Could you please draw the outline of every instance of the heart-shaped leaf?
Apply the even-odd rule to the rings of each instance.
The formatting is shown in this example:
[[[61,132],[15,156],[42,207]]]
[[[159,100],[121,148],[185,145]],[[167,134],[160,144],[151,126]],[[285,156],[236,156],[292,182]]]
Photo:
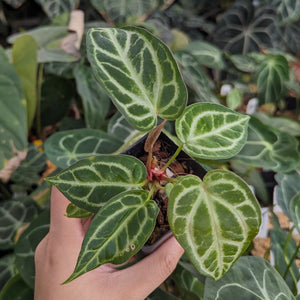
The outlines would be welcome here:
[[[169,49],[162,42],[147,31],[136,27],[126,27],[126,30],[114,28],[102,28],[92,29],[88,32],[87,41],[87,47],[88,57],[97,79],[101,82],[114,103],[123,114],[132,126],[142,131],[148,131],[154,128],[157,122],[157,115],[164,119],[170,120],[174,120],[180,116],[186,104],[187,96],[186,88],[179,71],[176,63]]]
[[[277,172],[288,172],[295,169],[300,159],[300,156],[298,148],[298,142],[295,137],[274,128],[263,123],[259,120],[251,116],[248,129],[248,139],[244,147],[234,158],[235,159],[239,160],[248,165],[267,168]]]
[[[185,250],[191,261],[199,272],[215,279],[218,279],[224,275],[235,261],[241,256],[257,233],[261,222],[261,214],[259,205],[247,184],[236,175],[228,171],[220,170],[214,170],[207,173],[202,182],[200,178],[192,175],[188,175],[181,178],[171,191],[169,199],[168,213],[169,223],[173,234]]]
[[[294,296],[280,275],[275,268],[271,266],[269,262],[260,257],[246,256],[240,258],[234,265],[232,268],[224,277],[217,281],[208,278],[205,283],[205,289],[204,300],[234,299],[255,300],[263,299],[282,300],[295,300]]]
[[[181,117],[176,120],[176,132],[178,137],[184,144],[184,149],[190,156],[207,159],[225,159],[233,156],[241,150],[247,139],[247,127],[249,119],[249,116],[237,113],[224,106],[212,103],[197,103],[187,107]]]
[[[74,272],[65,283],[69,282],[81,275],[105,263],[120,264],[127,261],[132,256],[138,252],[147,240],[152,232],[156,223],[156,219],[159,209],[157,205],[153,200],[149,200],[149,195],[147,191],[143,190],[133,190],[124,192],[114,197],[100,210],[91,223],[84,239],[77,263]]]
[[[140,189],[147,176],[147,172],[143,163],[135,157],[124,155],[101,155],[81,160],[70,167],[64,170],[56,176],[46,178],[47,181],[54,185],[72,202],[79,207],[91,212],[96,213],[109,199],[118,194],[125,191],[135,189]]]
[[[286,84],[289,78],[289,67],[288,62],[284,56],[280,55],[274,56],[267,56],[256,73],[256,79],[259,93],[259,97],[262,103],[275,102],[281,99],[284,95],[287,89]]]
[[[100,130],[88,129],[76,129],[78,130],[61,131],[54,134],[49,138],[46,141],[44,146],[47,157],[57,166],[63,169],[68,167],[82,158],[90,157],[99,154],[109,154],[115,152],[122,144],[121,142]]]

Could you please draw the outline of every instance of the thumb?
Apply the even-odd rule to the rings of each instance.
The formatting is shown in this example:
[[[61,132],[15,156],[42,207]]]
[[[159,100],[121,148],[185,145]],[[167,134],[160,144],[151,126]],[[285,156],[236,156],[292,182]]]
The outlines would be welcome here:
[[[169,277],[176,267],[177,263],[184,252],[184,250],[173,236],[169,239],[153,253],[134,265],[126,269],[122,270],[120,275],[122,278],[120,284],[124,285],[124,289],[129,291],[130,295],[128,295],[130,299],[144,299],[164,281]]]

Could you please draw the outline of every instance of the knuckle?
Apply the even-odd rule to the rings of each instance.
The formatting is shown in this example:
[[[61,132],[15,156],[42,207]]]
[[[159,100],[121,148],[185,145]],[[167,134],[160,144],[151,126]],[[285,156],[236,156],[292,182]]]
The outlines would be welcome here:
[[[173,255],[169,254],[165,254],[162,259],[161,262],[161,272],[163,277],[168,277],[175,269],[177,264],[177,260]]]

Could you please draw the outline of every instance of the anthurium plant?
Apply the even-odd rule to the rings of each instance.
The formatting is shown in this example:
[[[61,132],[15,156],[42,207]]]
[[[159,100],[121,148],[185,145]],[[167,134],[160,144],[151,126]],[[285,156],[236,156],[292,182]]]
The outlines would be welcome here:
[[[215,279],[221,278],[244,252],[257,233],[261,222],[261,212],[256,198],[246,183],[235,174],[227,170],[217,169],[211,170],[202,178],[192,174],[181,174],[175,177],[172,166],[182,150],[198,161],[227,159],[238,154],[246,143],[249,116],[239,113],[219,104],[211,103],[198,103],[187,106],[187,90],[173,55],[165,44],[146,30],[136,27],[125,27],[121,28],[91,28],[87,35],[87,54],[96,77],[117,108],[132,127],[148,135],[144,148],[148,158],[144,161],[137,157],[121,154],[118,150],[113,154],[102,154],[82,159],[46,180],[57,187],[71,202],[67,212],[69,217],[83,217],[94,216],[83,243],[74,272],[64,283],[69,282],[83,274],[105,263],[121,264],[140,251],[149,238],[155,227],[160,211],[156,201],[158,192],[165,193],[168,199],[167,217],[171,231],[185,250],[188,257],[199,273]],[[178,147],[165,163],[155,156],[154,148],[166,121],[175,121],[174,133],[170,134],[165,131]]]

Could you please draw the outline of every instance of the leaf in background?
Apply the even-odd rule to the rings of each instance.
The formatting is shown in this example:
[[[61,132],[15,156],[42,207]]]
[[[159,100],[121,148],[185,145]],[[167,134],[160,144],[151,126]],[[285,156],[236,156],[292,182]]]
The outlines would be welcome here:
[[[262,258],[253,256],[243,256],[233,266],[231,269],[224,277],[217,281],[207,278],[205,285],[205,292],[203,300],[230,299],[257,300],[262,299],[295,300],[295,298],[279,273],[267,261]]]
[[[289,135],[296,136],[300,136],[300,121],[294,120],[292,118],[286,117],[281,117],[279,116],[273,117],[261,112],[258,112],[254,114],[254,116],[264,123],[284,132],[288,133]]]
[[[237,88],[233,88],[228,94],[226,98],[226,103],[229,108],[233,110],[237,109],[242,103],[242,96]]]
[[[266,56],[266,58],[259,68],[256,72],[256,81],[258,88],[259,98],[262,103],[275,103],[279,101],[286,93],[287,89],[285,84],[289,79],[289,67],[288,62],[284,56],[280,55],[274,56]]]
[[[91,0],[91,3],[95,8],[104,18],[106,20],[110,23],[114,23],[119,25],[123,25],[127,23],[134,23],[137,21],[141,21],[145,19],[158,5],[158,0],[138,0],[140,1],[132,0]]]
[[[300,154],[298,148],[298,143],[296,138],[284,132],[280,131],[265,124],[256,118],[251,117],[248,129],[248,139],[244,147],[234,158],[235,159],[251,166],[271,169],[276,172],[288,172],[295,169],[300,159]]]
[[[296,21],[291,23],[289,23],[284,26],[279,27],[280,33],[281,38],[286,48],[293,53],[299,53],[300,51],[300,41],[298,38],[300,34],[300,18]],[[299,0],[296,1],[299,2]]]
[[[274,261],[274,266],[284,279],[286,283],[289,287],[293,294],[297,294],[297,283],[300,278],[300,273],[295,261],[294,254],[297,250],[297,245],[294,239],[290,236],[281,228],[277,218],[274,214],[272,218],[272,223],[274,227],[270,232],[271,240],[271,250],[273,255]]]
[[[172,273],[172,277],[175,281],[177,288],[179,288],[181,292],[181,295],[186,296],[186,294],[191,293],[192,295],[188,298],[185,299],[196,299],[201,300],[203,299],[204,289],[204,283],[199,280],[199,279],[186,269],[179,264],[178,264],[173,274]]]
[[[265,55],[261,53],[256,52],[252,52],[244,55],[239,54],[233,55],[227,55],[227,56],[231,61],[237,69],[243,72],[251,73],[257,71],[258,68],[265,58]]]
[[[186,47],[181,50],[178,51],[177,54],[185,53],[192,56],[199,64],[213,69],[222,69],[226,66],[225,65],[222,55],[222,51],[220,49],[213,45],[209,43],[204,41],[197,40],[189,43]]]
[[[44,145],[46,155],[51,162],[62,169],[67,168],[79,160],[88,157],[94,156],[100,154],[109,154],[115,152],[122,144],[119,140],[115,139],[104,132],[100,130],[90,129],[75,129],[77,130],[61,131],[57,132],[47,139]]]
[[[64,170],[56,176],[46,178],[47,181],[54,185],[72,202],[79,207],[94,213],[96,213],[109,199],[122,192],[135,189],[141,189],[141,185],[148,175],[145,166],[141,161],[134,157],[126,155],[100,155],[81,160],[70,167]]]
[[[166,291],[159,287],[146,298],[144,299],[147,300],[177,300],[179,299],[175,296]]]
[[[289,212],[290,210],[291,220],[293,222],[296,227],[299,233],[300,231],[300,188],[299,190],[295,196],[291,199],[290,203]]]
[[[146,134],[144,133],[146,132],[142,132],[133,128],[127,121],[123,115],[119,112],[117,112],[109,121],[107,130],[108,134],[114,137],[123,142],[123,144],[126,144],[130,142],[134,143],[136,141]]]
[[[0,291],[9,279],[13,277],[16,273],[15,266],[15,259],[14,254],[8,254],[6,255],[1,257],[0,260]]]
[[[64,78],[57,76],[47,76],[47,78],[43,81],[42,85],[41,94],[41,123],[42,127],[54,124],[61,121],[67,114],[74,96],[75,96],[74,87],[70,81]]]
[[[17,170],[12,174],[11,179],[14,183],[24,187],[26,189],[30,188],[30,186],[38,184],[40,177],[40,173],[45,169],[46,165],[46,156],[43,151],[39,151],[37,146],[30,144],[28,148],[28,152],[26,157],[21,163]]]
[[[251,1],[239,1],[232,4],[218,20],[217,25],[213,34],[216,45],[225,51],[234,54],[245,54],[254,51],[258,52],[264,48],[272,48],[275,44],[277,38],[276,19],[276,15],[272,8],[260,8],[254,7]]]
[[[1,291],[0,294],[0,300],[16,299],[27,300],[32,300],[34,297],[34,291],[24,282],[19,274],[17,274],[7,282],[7,283]]]
[[[143,131],[148,131],[154,128],[157,122],[157,115],[164,119],[170,120],[174,120],[180,116],[186,104],[187,98],[186,88],[182,79],[176,63],[169,49],[159,40],[147,31],[136,27],[126,27],[126,30],[114,28],[105,28],[91,29],[88,34],[87,41],[87,47],[88,57],[97,79],[101,81],[106,90],[121,113],[123,113],[128,122],[137,129]]]
[[[292,200],[300,190],[300,164],[296,169],[291,172],[287,173],[278,173],[274,176],[278,184],[275,189],[274,198],[275,198],[277,203],[281,208],[286,215],[291,219],[290,208],[290,204]]]
[[[22,234],[19,239],[15,247],[15,263],[20,275],[29,287],[34,288],[35,280],[35,267],[34,256],[36,248],[40,241],[45,237],[49,230],[50,218],[50,214],[49,210],[46,210],[37,217]]]
[[[9,200],[0,202],[0,249],[10,249],[14,247],[15,241],[15,235],[18,229],[27,224],[31,222],[38,214],[38,210],[36,205],[31,199],[26,198],[22,199],[14,200]]]
[[[8,37],[8,42],[12,44],[21,36],[28,35],[32,36],[35,40],[38,46],[38,62],[41,63],[54,62],[52,61],[59,62],[71,62],[76,60],[76,57],[65,52],[60,46],[61,41],[68,33],[68,26],[40,26],[40,27],[29,30],[28,31],[14,34]]]
[[[39,4],[40,4],[44,11],[51,20],[55,17],[60,15],[65,12],[70,12],[74,9],[75,9],[79,2],[79,0],[34,0]]]
[[[12,52],[13,64],[20,78],[22,86],[24,91],[27,104],[27,123],[28,129],[31,128],[36,111],[37,99],[37,69],[38,65],[37,60],[37,53],[38,47],[35,41],[30,35],[25,35],[18,38],[13,45]]]
[[[188,175],[181,178],[170,192],[168,208],[168,217],[170,226],[173,233],[176,238],[185,250],[187,255],[197,270],[202,274],[213,278],[216,280],[222,277],[229,269],[234,262],[242,255],[258,232],[261,220],[261,213],[259,205],[253,194],[246,183],[233,173],[222,170],[214,170],[207,173],[202,182],[200,178],[192,175]]]
[[[11,6],[15,9],[19,8],[26,0],[4,0],[4,2],[5,2]]]
[[[27,131],[26,108],[26,101],[25,101],[18,75],[12,65],[8,61],[8,59],[2,47],[0,47],[0,105],[1,109],[0,120],[0,179],[5,182],[8,181],[11,175],[21,162],[26,157],[27,147]]]
[[[183,52],[177,53],[176,52],[175,56],[180,65],[183,76],[186,83],[192,90],[196,93],[198,102],[211,102],[218,103],[220,102],[218,98],[214,92],[215,87],[214,83],[210,80],[203,67],[198,63],[194,57],[187,53]]]
[[[176,120],[176,132],[178,137],[184,144],[184,150],[193,157],[208,159],[223,159],[231,157],[239,152],[245,143],[247,138],[247,127],[249,119],[249,116],[237,113],[224,106],[211,103],[197,103],[187,107],[181,117]]]
[[[125,262],[140,250],[151,234],[156,224],[156,218],[159,211],[157,204],[153,200],[149,200],[149,193],[144,190],[133,190],[124,192],[113,197],[98,213],[94,218],[91,223],[84,239],[77,263],[74,272],[65,283],[69,282],[81,275],[103,264],[107,263],[120,264]]]
[[[67,206],[66,213],[67,217],[72,218],[86,218],[94,216],[92,215],[94,214],[90,212],[76,206],[75,204],[71,203]]]
[[[107,114],[110,107],[110,100],[105,91],[96,80],[94,76],[91,68],[83,65],[79,65],[74,69],[74,74],[76,82],[76,86],[77,90],[81,97],[84,109],[85,122],[86,122],[88,128],[99,129],[103,126]]]

